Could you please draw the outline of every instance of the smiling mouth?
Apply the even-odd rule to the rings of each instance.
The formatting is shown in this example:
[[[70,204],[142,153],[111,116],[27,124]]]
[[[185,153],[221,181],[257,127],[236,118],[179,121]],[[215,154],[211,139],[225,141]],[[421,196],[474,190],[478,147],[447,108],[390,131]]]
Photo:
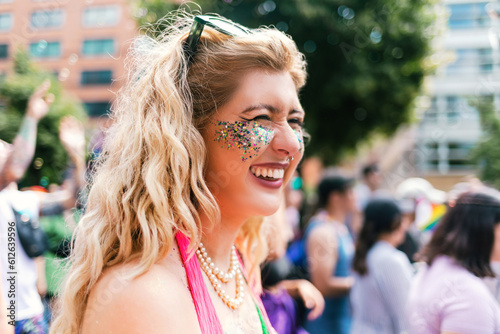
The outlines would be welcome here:
[[[257,177],[257,178],[270,181],[274,181],[282,179],[284,175],[284,169],[282,168],[270,168],[258,167],[252,166],[250,169],[251,173]]]

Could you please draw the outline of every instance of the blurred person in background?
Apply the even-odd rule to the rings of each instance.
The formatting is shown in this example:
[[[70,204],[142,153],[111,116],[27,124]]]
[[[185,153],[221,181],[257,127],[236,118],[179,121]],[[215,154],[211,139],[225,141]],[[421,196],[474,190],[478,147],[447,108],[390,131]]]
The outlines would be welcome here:
[[[324,308],[324,299],[320,291],[316,288],[308,281],[304,279],[288,279],[291,275],[293,268],[292,263],[285,257],[287,244],[293,236],[292,226],[288,220],[285,209],[286,203],[284,202],[277,212],[271,216],[263,218],[265,226],[264,230],[267,236],[268,248],[269,254],[265,264],[262,269],[261,273],[263,290],[262,299],[272,325],[278,334],[307,334],[301,324],[298,302],[310,311],[307,316],[308,319],[313,320],[320,316]]]
[[[500,201],[500,192],[493,188],[484,185],[480,180],[475,177],[466,177],[464,181],[456,184],[453,187],[448,193],[449,206],[454,206],[458,197],[467,192],[480,192],[491,196]],[[500,302],[500,243],[495,243],[493,252],[490,263],[491,268],[496,276],[494,277],[484,277],[483,280],[486,285],[497,301]]]
[[[47,283],[45,271],[45,261],[43,257],[30,258],[25,252],[17,237],[16,244],[16,268],[19,273],[17,284],[16,333],[48,333],[47,322],[41,314],[44,309],[39,297],[44,297],[47,292]],[[40,216],[56,214],[75,206],[78,190],[82,185],[77,180],[73,180],[69,188],[52,193],[36,191],[17,191],[17,184],[13,182],[0,192],[0,218],[2,222],[0,226],[0,235],[3,241],[7,233],[7,222],[16,221],[13,210],[29,217],[32,221],[37,222]],[[83,128],[77,120],[65,118],[61,121],[60,130],[60,137],[63,144],[74,163],[80,166],[77,170],[84,171],[84,154],[80,147],[81,140],[72,140],[79,135],[84,140]],[[0,252],[0,258],[5,268],[7,264],[7,253]],[[6,279],[6,273],[2,271],[2,279]],[[77,156],[75,152],[80,152]]]
[[[354,254],[354,246],[352,238],[345,224],[347,215],[355,210],[355,202],[353,190],[353,184],[354,180],[340,176],[323,178],[318,187],[319,212],[310,221],[305,232],[308,269],[311,282],[319,289],[325,298],[325,310],[321,316],[315,320],[306,322],[305,327],[311,334],[320,333],[331,333],[346,334],[350,332],[351,318],[349,298],[348,294],[354,282],[351,272],[351,265]]]
[[[2,300],[0,304],[10,305],[10,299],[8,299],[8,290],[5,283],[7,278],[7,266],[8,222],[15,222],[13,213],[7,202],[1,198],[6,187],[17,187],[16,183],[22,178],[32,160],[35,151],[37,128],[38,122],[48,113],[50,105],[54,101],[54,96],[48,93],[51,81],[47,80],[40,85],[30,97],[18,134],[15,138],[12,145],[0,140],[0,247],[4,247],[0,252],[0,263],[2,283]],[[20,244],[16,239],[16,270],[27,269],[22,273],[24,278],[17,281],[16,319],[15,332],[20,333],[24,324],[34,327],[29,333],[44,333],[48,331],[47,325],[42,316],[43,306],[40,300],[39,293],[44,293],[44,277],[40,280],[36,279],[37,274],[43,274],[43,258],[34,260],[27,257],[23,252]],[[6,209],[2,204],[7,205]]]
[[[353,266],[355,282],[350,295],[353,312],[352,334],[373,334],[377,333],[392,334],[406,333],[408,329],[405,309],[411,281],[413,274],[413,268],[405,254],[396,249],[404,240],[407,227],[409,222],[404,220],[402,213],[398,205],[392,198],[377,198],[368,202],[364,211],[364,221],[356,245],[356,251],[353,261]]]
[[[500,201],[491,196],[480,193],[465,193],[458,197],[439,224],[429,243],[423,250],[421,256],[428,265],[420,269],[411,287],[407,309],[410,333],[415,334],[454,333],[465,334],[500,333],[500,307],[481,279],[495,276],[489,264],[492,257],[499,257],[496,253],[500,248]]]
[[[372,199],[378,196],[384,196],[384,191],[380,189],[382,181],[382,176],[379,167],[377,163],[371,163],[364,166],[361,171],[361,179],[354,188],[354,193],[356,200],[356,211],[348,217],[347,225],[355,242],[361,229],[363,220],[363,211],[367,203]]]
[[[15,244],[15,251],[16,257],[15,270],[20,274],[17,276],[16,299],[16,321],[15,323],[16,333],[32,333],[36,334],[48,332],[48,326],[43,316],[44,308],[40,297],[45,295],[47,287],[45,276],[45,262],[42,256],[32,258],[28,256],[18,237],[17,236]],[[0,192],[0,236],[2,239],[2,246],[7,245],[8,225],[9,222],[16,222],[14,210],[34,222],[38,221],[40,209],[39,195],[32,191],[18,191],[16,183],[12,183]],[[8,268],[8,253],[3,249],[0,253],[0,259],[3,268]],[[8,277],[7,270],[3,270],[1,274],[2,282],[6,282]],[[7,290],[4,290],[4,296],[7,296]],[[6,302],[10,302],[8,298]]]
[[[361,181],[354,188],[354,193],[356,197],[356,207],[359,212],[362,212],[369,201],[380,188],[381,187],[382,179],[378,164],[374,163],[365,165],[362,169],[361,174]]]
[[[16,222],[14,210],[20,214],[29,217],[33,222],[37,222],[40,214],[50,214],[74,206],[76,199],[76,188],[82,185],[75,181],[74,188],[52,194],[29,191],[18,191],[16,183],[23,175],[33,156],[34,149],[25,149],[35,145],[36,130],[34,135],[22,135],[23,145],[16,145],[16,141],[12,146],[6,143],[2,146],[4,152],[1,156],[8,157],[1,172],[3,182],[10,182],[0,193],[0,231],[1,245],[6,245],[8,222]],[[16,238],[16,271],[20,273],[17,278],[16,301],[16,316],[15,329],[16,333],[48,333],[48,327],[43,315],[43,307],[40,297],[46,293],[47,287],[45,276],[45,263],[43,257],[30,258],[21,245],[18,238]],[[60,130],[60,138],[69,155],[82,173],[85,167],[84,156],[81,146],[81,141],[74,138],[83,137],[83,127],[75,119],[65,118],[61,121]],[[27,111],[28,115],[37,115],[41,118],[47,113],[50,106],[51,98],[47,96],[48,85],[45,81],[30,98]],[[1,251],[0,258],[3,269],[8,266],[7,252]],[[5,270],[1,272],[2,282],[6,281],[7,275]],[[4,286],[4,298],[8,297]],[[26,138],[31,139],[27,145]],[[25,131],[34,129],[27,127]]]

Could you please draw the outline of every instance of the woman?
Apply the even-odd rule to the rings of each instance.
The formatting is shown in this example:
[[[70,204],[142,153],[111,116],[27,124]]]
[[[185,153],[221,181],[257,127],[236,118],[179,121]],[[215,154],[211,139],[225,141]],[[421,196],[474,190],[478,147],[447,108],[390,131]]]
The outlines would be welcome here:
[[[353,190],[353,180],[339,176],[324,178],[318,186],[318,200],[321,211],[311,219],[305,233],[308,268],[311,281],[325,297],[325,308],[323,314],[316,319],[307,321],[304,328],[311,334],[333,333],[344,334],[350,333],[351,319],[351,313],[349,301],[349,293],[354,281],[351,272],[351,265],[354,254],[354,243],[345,223],[348,214],[354,212],[355,204]]]
[[[297,95],[305,80],[305,63],[292,40],[274,28],[247,29],[224,19],[210,16],[174,20],[158,41],[149,40],[136,44],[129,82],[119,96],[114,112],[115,121],[109,132],[88,199],[88,208],[78,227],[71,268],[62,297],[62,310],[51,329],[53,333],[232,333],[269,333],[271,329],[261,303],[250,288],[234,244],[241,227],[252,216],[268,216],[278,209],[285,187],[303,154],[302,125],[305,116]],[[258,223],[245,230],[240,251],[259,249]],[[251,262],[252,256],[245,252],[244,260]]]
[[[490,258],[495,255],[492,249],[497,249],[500,242],[500,201],[490,196],[479,193],[467,193],[460,196],[442,219],[434,233],[428,246],[421,253],[428,266],[418,273],[411,287],[408,305],[408,314],[410,333],[420,334],[447,333],[470,334],[500,333],[500,310],[498,305],[481,278],[494,275],[490,265]]]
[[[353,321],[351,334],[369,334],[373,333],[396,334],[405,333],[408,329],[405,310],[413,269],[406,255],[395,248],[404,241],[407,224],[402,218],[402,214],[396,202],[391,199],[380,198],[369,201],[364,210],[364,220],[356,246],[356,251],[353,262],[353,269],[355,273],[355,282],[350,294],[353,311]]]

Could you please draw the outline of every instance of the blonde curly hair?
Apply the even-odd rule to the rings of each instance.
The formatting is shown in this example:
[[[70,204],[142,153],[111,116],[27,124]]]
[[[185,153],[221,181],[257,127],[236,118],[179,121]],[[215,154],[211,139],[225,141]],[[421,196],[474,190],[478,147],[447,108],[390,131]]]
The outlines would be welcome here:
[[[89,294],[105,268],[135,260],[137,264],[129,277],[135,277],[147,271],[155,263],[166,256],[173,245],[175,233],[180,230],[191,240],[191,249],[201,240],[200,212],[204,213],[212,223],[219,221],[220,213],[219,208],[205,181],[204,172],[207,156],[205,144],[200,132],[218,108],[229,100],[242,74],[246,71],[253,69],[290,73],[298,91],[304,85],[306,76],[304,58],[290,38],[275,28],[260,28],[243,37],[229,37],[205,26],[193,63],[188,65],[183,47],[193,20],[192,14],[174,13],[162,23],[168,22],[168,27],[156,38],[142,36],[137,39],[129,51],[126,63],[128,74],[125,86],[118,92],[111,117],[114,121],[108,132],[102,152],[97,162],[89,192],[86,212],[76,229],[74,249],[69,260],[71,267],[64,284],[58,315],[51,328],[51,333],[79,333]],[[242,235],[247,246],[259,241],[259,233],[250,229]]]

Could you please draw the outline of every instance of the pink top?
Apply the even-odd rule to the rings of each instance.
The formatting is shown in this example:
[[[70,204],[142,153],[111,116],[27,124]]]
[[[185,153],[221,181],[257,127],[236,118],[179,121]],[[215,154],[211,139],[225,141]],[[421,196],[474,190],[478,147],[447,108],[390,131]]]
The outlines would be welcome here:
[[[218,319],[216,311],[204,282],[202,272],[195,254],[188,254],[189,239],[181,232],[179,230],[176,234],[176,240],[183,260],[189,286],[198,318],[201,331],[202,334],[222,334],[224,333],[221,325]],[[262,316],[267,328],[272,328],[272,327],[266,313],[261,300],[259,296],[255,295],[258,311]],[[243,274],[246,279],[246,275],[242,261],[239,259]]]
[[[447,256],[438,256],[430,267],[422,268],[416,276],[410,290],[408,302],[408,319],[411,334],[438,334],[444,331],[466,334],[495,334],[500,333],[500,309],[494,298],[488,290],[483,281],[458,264],[451,258]]]

